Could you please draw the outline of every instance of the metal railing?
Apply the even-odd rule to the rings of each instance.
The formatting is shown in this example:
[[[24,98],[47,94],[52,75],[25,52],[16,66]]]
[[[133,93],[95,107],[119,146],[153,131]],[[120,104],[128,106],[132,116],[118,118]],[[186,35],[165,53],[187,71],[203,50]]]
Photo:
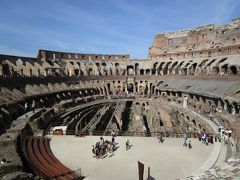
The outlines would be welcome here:
[[[77,133],[73,130],[67,130],[62,132],[64,133],[62,134],[67,135],[73,135],[81,137],[82,136],[112,136],[111,132],[105,132],[104,134],[104,131],[93,131],[77,132]],[[160,132],[149,132],[131,131],[128,131],[124,132],[119,132],[115,133],[117,137],[118,136],[124,136],[141,137],[155,137],[159,136]],[[181,133],[165,132],[161,132],[161,133],[164,137],[171,138],[183,138],[185,134],[185,133]],[[188,138],[198,138],[199,136],[199,134],[197,133],[187,133],[186,132]],[[50,131],[44,131],[44,134],[49,135],[53,135],[53,131],[52,130]],[[208,135],[212,135],[214,134],[210,134]]]

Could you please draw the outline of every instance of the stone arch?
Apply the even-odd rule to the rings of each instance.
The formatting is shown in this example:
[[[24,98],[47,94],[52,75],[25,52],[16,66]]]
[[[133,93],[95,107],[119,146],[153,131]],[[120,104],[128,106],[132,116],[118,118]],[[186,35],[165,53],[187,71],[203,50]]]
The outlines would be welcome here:
[[[160,119],[159,118],[160,127],[163,127],[164,126],[164,122]]]
[[[105,95],[107,95],[107,90],[105,86],[102,86],[104,96]]]
[[[2,66],[2,70],[3,76],[9,77],[11,74],[10,70],[10,66],[7,64],[3,64]]]
[[[98,63],[95,63],[96,69],[98,73],[98,75],[102,76],[100,75],[102,75],[101,68],[101,67],[100,63],[96,62]]]
[[[138,73],[139,69],[139,63],[135,63],[135,74],[138,75],[139,71]]]
[[[119,63],[115,63],[115,73],[116,75],[120,75],[120,72]]]
[[[187,71],[188,72],[186,67],[185,66],[182,70],[183,75],[187,75]]]
[[[233,65],[230,67],[231,74],[235,75],[239,72],[237,72],[237,67]]]
[[[165,63],[166,62],[162,62],[157,69],[159,75],[162,75],[161,70],[162,72],[162,68]]]
[[[111,84],[109,83],[107,83],[107,86],[108,94],[112,94],[111,88]]]
[[[221,66],[222,73],[226,75],[228,72],[228,64],[223,64],[225,65]]]
[[[195,74],[197,66],[197,63],[193,63],[191,67],[190,68],[191,71],[190,74],[193,75]]]
[[[194,126],[196,126],[196,122],[194,118],[192,121],[192,122]]]
[[[146,75],[150,75],[150,69],[146,69]]]
[[[181,67],[185,61],[183,61],[179,63],[176,68],[177,74],[181,73],[179,72]]]
[[[239,114],[240,108],[239,110],[237,102],[233,102],[232,104],[234,109],[235,109],[235,113],[238,114]]]
[[[144,86],[139,86],[139,91],[141,95],[144,91],[143,88],[143,87]]]
[[[103,96],[104,92],[104,91],[102,87],[99,87],[101,95],[102,94]]]
[[[93,72],[93,70],[94,69],[90,68],[88,70],[88,75],[91,76]]]
[[[80,74],[80,70],[78,69],[74,69],[74,72],[76,76],[79,76]]]
[[[128,65],[130,66],[127,66],[127,75],[131,75],[129,76],[134,75],[134,67],[132,65]]]
[[[102,63],[103,69],[103,73],[106,77],[108,74],[108,68],[106,63],[104,63],[106,62]]]
[[[127,85],[127,89],[128,93],[133,93],[134,91],[134,87],[133,83],[128,83]]]
[[[170,69],[168,69],[169,65],[173,62],[168,62],[163,69],[163,75],[164,75],[168,74],[168,70]]]
[[[116,94],[117,94],[121,93],[121,89],[122,89],[120,85],[118,85],[116,89]]]
[[[157,70],[158,62],[157,62],[153,64],[152,74],[155,75],[159,74],[158,73]]]
[[[214,66],[213,69],[213,73],[216,75],[218,75],[220,71],[218,66]]]
[[[169,74],[177,74],[176,70],[175,72],[174,69],[176,65],[177,67],[178,62],[174,62],[171,67],[170,69],[169,67]]]
[[[153,94],[154,94],[155,87],[153,83],[150,83],[150,92],[148,93]]]

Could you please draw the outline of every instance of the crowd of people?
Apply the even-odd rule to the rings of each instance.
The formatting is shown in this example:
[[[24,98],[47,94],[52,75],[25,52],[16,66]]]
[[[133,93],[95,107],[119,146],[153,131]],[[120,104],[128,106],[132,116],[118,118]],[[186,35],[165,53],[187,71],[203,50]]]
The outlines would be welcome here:
[[[102,137],[100,137],[100,141],[96,142],[96,144],[92,146],[92,152],[95,158],[102,158],[115,151],[118,147],[116,147],[117,143],[115,141],[116,135],[114,131],[111,132],[112,137],[111,141],[107,140],[103,140],[105,139]],[[228,131],[227,132],[221,131],[223,132],[219,134],[221,135],[215,135],[215,137],[211,134],[203,133],[198,135],[198,137],[199,141],[200,141],[207,146],[214,143],[214,141],[217,142],[221,142],[222,140],[226,143],[228,139],[231,135]],[[186,147],[191,150],[193,146],[191,141],[192,140],[188,139],[188,136],[186,132],[183,137],[184,139],[183,146]],[[165,139],[164,138],[164,134],[161,132],[159,132],[157,136],[159,143],[163,143]],[[132,145],[130,145],[130,141],[128,139],[126,142],[126,150],[130,149]]]
[[[214,138],[212,134],[208,134],[204,133],[203,134],[199,134],[198,138],[199,136],[199,141],[202,141],[204,145],[205,144],[207,147],[209,144],[213,144],[214,142]],[[218,140],[217,136],[215,136],[215,142],[219,141]]]
[[[117,143],[115,141],[115,137],[113,136],[111,141],[107,140],[106,139],[105,141],[103,137],[100,137],[100,141],[96,142],[96,144],[92,146],[92,152],[94,157],[99,158],[103,158],[105,157],[116,150],[118,148],[116,147]]]
[[[205,133],[199,134],[198,137],[199,141],[200,141],[207,146],[214,143],[214,141],[217,142],[221,142],[223,140],[226,145],[228,140],[228,139],[230,135],[227,133],[222,132],[222,136],[220,132],[220,134],[216,134],[214,137],[213,134],[209,134]],[[190,140],[188,140],[188,137],[186,133],[184,135],[184,141],[183,146],[185,146],[189,148],[190,150],[192,147],[192,145]]]

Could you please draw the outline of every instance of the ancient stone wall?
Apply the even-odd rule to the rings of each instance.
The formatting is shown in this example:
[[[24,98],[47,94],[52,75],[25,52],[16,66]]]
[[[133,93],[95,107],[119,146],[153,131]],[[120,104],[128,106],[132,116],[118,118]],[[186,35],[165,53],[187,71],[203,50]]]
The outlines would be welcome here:
[[[173,32],[161,33],[157,34],[154,40],[152,45],[149,50],[149,59],[156,60],[170,60],[187,59],[204,58],[220,56],[226,55],[239,54],[240,50],[240,18],[234,20],[228,24],[220,26],[214,25],[207,25],[201,26],[195,29],[178,31]]]
[[[38,54],[38,58],[44,60],[48,59],[49,60],[57,60],[61,59],[68,60],[73,60],[90,61],[111,61],[128,61],[130,57],[128,54],[121,55],[103,54],[88,54],[78,53],[62,52],[43,50],[39,50]]]

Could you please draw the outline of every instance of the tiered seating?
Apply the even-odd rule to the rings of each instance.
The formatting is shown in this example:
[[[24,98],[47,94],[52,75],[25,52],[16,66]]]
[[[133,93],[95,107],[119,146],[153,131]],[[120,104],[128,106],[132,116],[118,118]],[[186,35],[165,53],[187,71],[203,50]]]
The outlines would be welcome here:
[[[24,138],[22,142],[22,147],[23,153],[26,159],[29,166],[33,172],[42,178],[47,179],[69,180],[73,180],[82,179],[80,175],[63,165],[53,154],[50,148],[49,138],[36,137],[32,136],[27,136],[29,137]]]

